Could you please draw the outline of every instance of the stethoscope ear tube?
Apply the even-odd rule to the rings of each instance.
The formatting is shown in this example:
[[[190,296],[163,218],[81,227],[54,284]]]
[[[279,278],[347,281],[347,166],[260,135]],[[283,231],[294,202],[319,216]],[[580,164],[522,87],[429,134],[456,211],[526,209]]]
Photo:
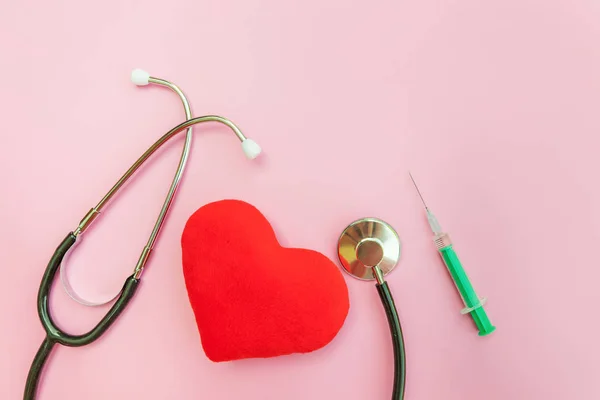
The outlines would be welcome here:
[[[406,363],[404,341],[398,314],[393,298],[386,280],[384,282],[376,284],[376,287],[383,305],[388,321],[392,339],[394,358],[394,374],[392,400],[402,400],[404,397],[405,387],[406,371],[405,367]]]

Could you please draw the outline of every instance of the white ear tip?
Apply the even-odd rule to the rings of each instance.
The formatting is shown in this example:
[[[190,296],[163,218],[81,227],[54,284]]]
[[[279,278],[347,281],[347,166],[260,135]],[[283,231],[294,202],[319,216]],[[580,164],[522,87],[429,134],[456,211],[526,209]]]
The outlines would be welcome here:
[[[134,69],[131,73],[131,80],[135,85],[140,86],[148,85],[150,76],[147,72],[141,69]]]
[[[254,141],[251,139],[247,139],[242,142],[242,148],[247,158],[252,159],[256,158],[261,152],[262,150],[260,146]]]

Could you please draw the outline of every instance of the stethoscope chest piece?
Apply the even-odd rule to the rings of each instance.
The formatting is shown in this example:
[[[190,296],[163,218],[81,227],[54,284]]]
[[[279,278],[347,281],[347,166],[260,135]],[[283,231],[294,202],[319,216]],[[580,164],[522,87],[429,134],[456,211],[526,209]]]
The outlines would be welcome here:
[[[377,266],[385,276],[394,269],[400,259],[401,251],[401,243],[398,234],[388,223],[376,218],[363,218],[353,222],[344,229],[338,241],[338,256],[344,270],[356,278],[363,280],[376,280],[373,267]]]

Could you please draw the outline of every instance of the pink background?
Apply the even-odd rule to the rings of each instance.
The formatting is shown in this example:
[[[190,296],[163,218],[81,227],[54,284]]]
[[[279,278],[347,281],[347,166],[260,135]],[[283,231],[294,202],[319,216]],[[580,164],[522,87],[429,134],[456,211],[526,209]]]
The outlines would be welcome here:
[[[374,287],[346,276],[352,305],[345,325],[330,346],[310,354],[213,365],[203,354],[181,273],[179,240],[186,218],[202,204],[224,198],[241,198],[259,207],[272,222],[283,245],[313,248],[336,260],[335,241],[346,224],[365,215],[383,218],[397,229],[405,245],[401,265],[388,277],[398,304],[408,350],[407,400],[452,399],[600,399],[598,324],[599,165],[600,99],[600,4],[593,0],[415,1],[226,1],[222,0],[124,1],[3,1],[0,16],[1,91],[0,179],[3,191],[0,210],[1,267],[0,399],[21,399],[27,370],[44,334],[36,313],[37,287],[50,256],[64,236],[153,141],[184,118],[177,97],[157,87],[138,89],[129,82],[130,69],[138,67],[179,84],[190,97],[195,115],[218,114],[229,117],[264,147],[264,158],[258,164],[245,160],[234,137],[216,124],[197,128],[189,168],[136,298],[120,320],[101,340],[85,348],[56,348],[40,386],[40,399],[390,399],[392,357],[388,328]],[[87,235],[72,260],[73,284],[83,293],[96,296],[116,292],[132,269],[153,224],[178,161],[184,136],[179,136],[137,177]],[[458,314],[462,304],[431,242],[421,205],[407,175],[410,168],[432,208],[451,235],[479,294],[489,298],[487,310],[498,331],[487,338],[478,337],[469,318]],[[90,329],[107,310],[80,307],[56,287],[51,302],[57,321],[71,332]]]

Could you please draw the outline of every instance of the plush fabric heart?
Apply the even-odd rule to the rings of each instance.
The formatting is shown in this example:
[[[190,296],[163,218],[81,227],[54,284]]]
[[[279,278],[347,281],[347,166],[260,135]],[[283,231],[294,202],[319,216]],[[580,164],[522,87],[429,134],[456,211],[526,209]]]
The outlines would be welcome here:
[[[349,298],[346,284],[338,267],[324,255],[313,250],[281,247],[269,222],[253,205],[237,200],[222,200],[202,206],[188,219],[181,238],[183,270],[189,300],[194,313],[204,351],[210,360],[217,362],[248,358],[260,358],[314,351],[327,345],[337,334],[345,321],[349,307]]]

